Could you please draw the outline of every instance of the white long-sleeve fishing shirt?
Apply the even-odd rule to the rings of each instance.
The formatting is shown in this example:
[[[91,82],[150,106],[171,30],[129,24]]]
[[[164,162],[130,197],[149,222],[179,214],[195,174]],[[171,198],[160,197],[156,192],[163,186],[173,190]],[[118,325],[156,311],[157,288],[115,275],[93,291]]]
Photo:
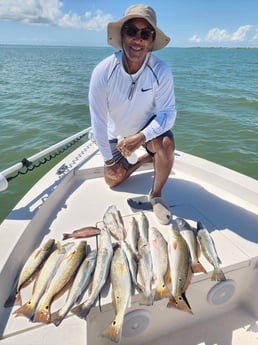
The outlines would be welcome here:
[[[146,58],[144,63],[140,70],[136,73],[131,75],[126,72],[123,66],[122,59],[122,52],[120,51],[106,58],[97,65],[93,71],[91,78],[89,92],[89,103],[91,118],[91,123],[95,140],[103,157],[104,161],[111,159],[112,155],[108,140],[134,134],[140,131],[146,136],[146,142],[160,135],[173,127],[176,117],[176,111],[173,78],[170,68],[161,60],[157,57],[149,53]],[[129,95],[132,84],[132,82],[136,82],[132,99],[129,99]],[[146,125],[154,115],[155,117],[146,127]]]

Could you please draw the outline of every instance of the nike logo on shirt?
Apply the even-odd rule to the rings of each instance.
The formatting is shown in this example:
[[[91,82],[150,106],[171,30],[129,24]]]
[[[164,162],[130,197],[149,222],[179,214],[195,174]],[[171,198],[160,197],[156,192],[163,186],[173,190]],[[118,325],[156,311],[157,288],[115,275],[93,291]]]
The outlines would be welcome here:
[[[147,89],[142,88],[141,91],[144,92],[151,90],[153,88],[145,88]]]

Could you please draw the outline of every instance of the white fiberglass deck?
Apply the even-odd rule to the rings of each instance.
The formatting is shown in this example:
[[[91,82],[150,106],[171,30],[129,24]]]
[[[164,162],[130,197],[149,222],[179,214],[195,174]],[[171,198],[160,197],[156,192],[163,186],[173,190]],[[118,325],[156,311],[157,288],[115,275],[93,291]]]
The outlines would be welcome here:
[[[131,308],[126,312],[145,310],[139,316],[142,321],[148,323],[147,328],[139,335],[122,338],[122,344],[151,344],[195,345],[200,344],[237,345],[244,344],[253,345],[258,343],[258,299],[255,295],[254,290],[258,283],[258,214],[257,210],[258,182],[231,171],[192,156],[177,152],[174,168],[164,190],[164,198],[174,217],[183,217],[195,226],[197,221],[201,221],[212,234],[227,279],[233,282],[233,294],[229,300],[219,305],[210,304],[207,299],[209,292],[217,284],[210,280],[212,266],[201,256],[201,260],[209,274],[195,274],[186,294],[193,311],[193,315],[173,309],[166,308],[167,300],[156,302],[152,307],[139,307],[138,296],[133,296]],[[79,168],[66,174],[65,178],[58,178],[54,169],[21,201],[0,228],[1,236],[0,267],[0,298],[1,304],[0,319],[1,343],[8,345],[19,343],[23,345],[54,345],[58,344],[95,345],[113,344],[100,336],[101,331],[111,322],[114,314],[108,286],[101,299],[102,313],[97,307],[92,309],[86,322],[74,316],[69,316],[60,326],[35,324],[22,317],[14,318],[10,310],[2,307],[14,278],[23,263],[34,248],[47,238],[63,239],[61,235],[82,227],[94,225],[101,220],[107,208],[114,203],[126,220],[132,213],[126,199],[147,194],[151,187],[153,173],[150,164],[133,175],[122,185],[113,189],[108,188],[103,179],[102,160],[94,145],[86,145],[87,149],[81,147],[58,165],[65,163],[72,168],[79,163]],[[170,226],[161,226],[157,224],[152,212],[148,211],[147,215],[151,225],[156,225],[165,235]],[[135,329],[135,335],[140,328],[137,317],[126,324]],[[61,299],[53,304],[53,310],[63,303]],[[25,301],[30,293],[28,287],[23,292]],[[218,293],[220,297],[228,291],[221,289]],[[95,247],[95,239],[91,239],[87,242]]]

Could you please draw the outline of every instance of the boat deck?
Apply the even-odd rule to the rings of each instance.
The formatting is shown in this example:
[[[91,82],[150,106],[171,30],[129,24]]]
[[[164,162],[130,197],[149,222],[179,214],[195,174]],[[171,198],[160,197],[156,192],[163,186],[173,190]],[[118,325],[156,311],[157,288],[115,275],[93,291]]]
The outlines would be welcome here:
[[[201,221],[207,228],[213,237],[227,280],[227,284],[211,282],[212,267],[202,255],[200,259],[209,274],[194,274],[186,294],[193,311],[193,315],[173,309],[166,308],[167,300],[156,302],[152,307],[139,306],[139,295],[133,296],[131,307],[125,320],[124,333],[121,344],[146,344],[150,345],[167,343],[190,345],[204,344],[235,345],[246,344],[253,345],[258,343],[258,301],[253,292],[258,283],[258,212],[257,208],[258,182],[211,163],[177,151],[174,167],[164,190],[164,198],[174,217],[184,217],[194,228],[197,221]],[[61,175],[56,175],[56,170],[52,169],[21,201],[0,228],[2,236],[0,259],[1,303],[0,322],[1,342],[5,345],[12,345],[17,343],[39,345],[73,344],[80,345],[104,345],[113,343],[99,336],[101,332],[111,321],[114,313],[111,301],[109,283],[104,290],[100,300],[101,312],[98,303],[91,311],[86,322],[70,314],[59,327],[32,323],[22,317],[16,318],[11,314],[12,310],[2,308],[14,278],[29,254],[46,238],[54,238],[61,241],[63,233],[70,233],[75,229],[98,224],[109,206],[115,204],[120,211],[126,224],[132,213],[138,218],[138,214],[128,206],[127,199],[148,194],[152,186],[153,173],[151,164],[144,166],[120,186],[110,189],[105,183],[103,177],[102,159],[93,144],[86,143],[65,159],[60,165],[65,163],[68,169]],[[157,227],[166,235],[171,226],[158,225],[152,211],[146,211],[150,224]],[[31,285],[22,291],[23,301],[27,300],[31,293]],[[64,296],[52,304],[53,311],[64,303]],[[96,246],[96,238],[87,239],[92,248]],[[141,327],[147,327],[141,334]]]

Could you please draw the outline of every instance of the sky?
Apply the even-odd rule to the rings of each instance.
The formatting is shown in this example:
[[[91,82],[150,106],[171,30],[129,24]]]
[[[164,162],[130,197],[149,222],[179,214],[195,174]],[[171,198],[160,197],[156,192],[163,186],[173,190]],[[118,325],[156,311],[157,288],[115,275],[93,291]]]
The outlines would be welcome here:
[[[51,45],[86,46],[107,46],[106,39],[106,27],[108,22],[120,20],[127,7],[138,2],[133,1],[95,0],[0,0],[0,44]],[[258,0],[148,0],[141,2],[153,7],[157,15],[158,27],[172,38],[169,47],[241,47],[258,48]]]

